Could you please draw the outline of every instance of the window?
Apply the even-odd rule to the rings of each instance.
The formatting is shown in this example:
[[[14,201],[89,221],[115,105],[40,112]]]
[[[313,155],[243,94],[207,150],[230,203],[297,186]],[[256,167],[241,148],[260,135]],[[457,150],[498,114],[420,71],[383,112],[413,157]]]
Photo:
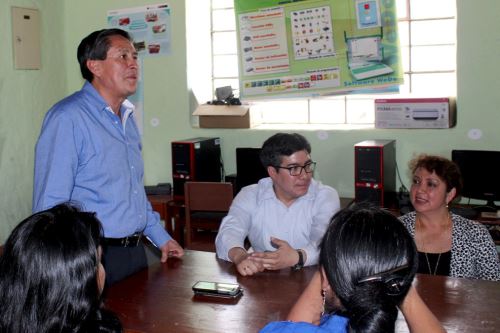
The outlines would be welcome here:
[[[262,118],[262,123],[280,126],[315,125],[319,126],[338,125],[363,125],[374,126],[374,110],[373,99],[378,98],[421,97],[447,97],[456,95],[456,0],[396,0],[400,41],[405,83],[400,87],[400,94],[376,95],[352,95],[290,100],[254,102],[251,109],[260,111]],[[236,29],[233,0],[211,0],[212,74],[212,92],[217,87],[230,85],[234,88],[238,87],[238,69]],[[239,95],[237,88],[234,95]]]

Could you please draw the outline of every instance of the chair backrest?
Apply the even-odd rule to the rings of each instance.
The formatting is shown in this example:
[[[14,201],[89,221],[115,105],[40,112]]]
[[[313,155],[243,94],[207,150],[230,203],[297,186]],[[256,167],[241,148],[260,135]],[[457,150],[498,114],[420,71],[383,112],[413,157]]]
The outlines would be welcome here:
[[[185,200],[186,212],[191,211],[228,211],[233,199],[233,191],[232,184],[228,182],[187,182],[184,184],[185,196]]]
[[[206,227],[210,230],[218,230],[221,221],[228,211],[233,199],[233,188],[231,183],[225,182],[186,182],[184,185],[185,211],[185,239],[184,244],[186,248],[195,249],[191,247],[194,235],[193,230]]]

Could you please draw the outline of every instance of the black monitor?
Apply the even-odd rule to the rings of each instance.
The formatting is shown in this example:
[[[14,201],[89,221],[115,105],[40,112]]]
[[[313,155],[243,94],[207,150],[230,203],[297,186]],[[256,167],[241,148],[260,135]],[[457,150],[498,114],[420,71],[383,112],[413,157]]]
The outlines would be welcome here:
[[[463,187],[462,196],[472,199],[484,200],[487,202],[485,206],[477,207],[480,210],[498,210],[499,208],[494,201],[500,201],[500,151],[470,150],[452,150],[452,159],[458,166],[461,172],[463,181]]]
[[[257,183],[261,178],[269,177],[266,168],[263,167],[260,161],[260,154],[261,148],[236,148],[236,189],[235,193],[238,193],[241,188],[248,185]]]

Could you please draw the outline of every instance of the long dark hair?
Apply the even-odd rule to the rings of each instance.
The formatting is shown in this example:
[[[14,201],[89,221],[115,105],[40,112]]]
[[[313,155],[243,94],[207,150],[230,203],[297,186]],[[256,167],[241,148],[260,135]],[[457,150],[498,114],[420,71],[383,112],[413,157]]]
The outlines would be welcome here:
[[[384,210],[366,205],[354,205],[339,212],[334,216],[320,246],[320,265],[324,268],[329,284],[341,304],[340,312],[349,318],[349,332],[366,333],[385,332],[394,332],[395,323],[397,316],[397,306],[402,302],[410,287],[416,271],[417,265],[416,247],[412,238],[401,222],[392,214]]]
[[[5,243],[3,254],[0,258],[0,298],[2,302],[0,309],[0,332],[18,333],[71,332],[102,332],[102,326],[110,326],[104,332],[121,332],[121,326],[117,318],[108,312],[101,312],[100,307],[101,303],[97,275],[99,261],[98,254],[99,239],[102,233],[102,226],[93,213],[81,212],[77,207],[67,204],[62,204],[35,214],[22,221],[13,231]]]

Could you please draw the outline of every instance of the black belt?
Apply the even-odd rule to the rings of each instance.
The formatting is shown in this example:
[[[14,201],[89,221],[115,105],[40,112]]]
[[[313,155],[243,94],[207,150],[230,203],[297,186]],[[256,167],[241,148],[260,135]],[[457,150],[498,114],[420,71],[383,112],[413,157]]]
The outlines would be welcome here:
[[[142,233],[136,233],[134,234],[126,237],[120,238],[102,238],[101,240],[103,245],[122,247],[135,247],[139,245],[142,237]]]

